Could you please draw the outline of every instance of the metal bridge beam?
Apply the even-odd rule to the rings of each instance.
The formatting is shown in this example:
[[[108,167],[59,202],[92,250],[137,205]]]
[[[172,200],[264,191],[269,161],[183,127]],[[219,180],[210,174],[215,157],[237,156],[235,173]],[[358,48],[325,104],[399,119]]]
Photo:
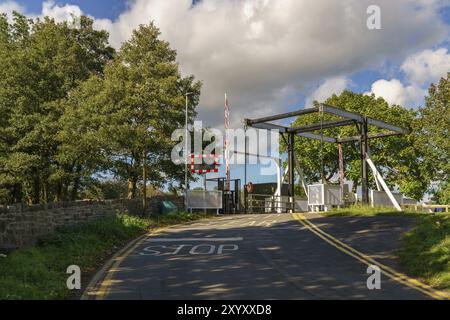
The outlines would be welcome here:
[[[315,131],[319,130],[324,129],[339,127],[351,125],[355,123],[355,121],[350,119],[351,120],[342,120],[325,122],[321,124],[320,123],[309,125],[291,128],[288,129],[289,132],[296,133],[303,133]]]
[[[321,104],[321,108],[322,107],[324,112],[345,118],[354,120],[360,123],[364,122],[364,118],[361,114],[351,112],[341,109],[331,106],[325,104]]]
[[[322,140],[322,136],[317,134],[309,133],[298,133],[297,136],[307,138],[321,141]],[[323,136],[323,140],[326,142],[332,143],[336,143],[339,141],[336,139],[331,137],[325,136]]]
[[[372,125],[377,127],[380,128],[385,129],[396,132],[400,134],[407,134],[410,132],[409,131],[400,127],[387,123],[383,121],[370,118],[367,118],[368,125]]]
[[[366,138],[370,140],[373,139],[382,138],[386,137],[402,135],[402,133],[394,132],[389,132],[385,133],[381,133],[372,135],[370,135]],[[354,136],[352,137],[337,139],[338,144],[339,143],[344,143],[351,142],[360,141],[361,137],[362,136]]]
[[[256,129],[271,130],[279,130],[280,133],[284,133],[288,132],[289,128],[279,125],[268,123],[256,123],[252,125],[251,126],[251,127]]]
[[[302,115],[318,112],[319,112],[319,108],[307,108],[309,109],[304,109],[292,112],[281,114],[271,116],[262,118],[254,119],[245,119],[245,123],[252,128],[254,124],[267,122],[279,120],[289,118],[296,117]]]

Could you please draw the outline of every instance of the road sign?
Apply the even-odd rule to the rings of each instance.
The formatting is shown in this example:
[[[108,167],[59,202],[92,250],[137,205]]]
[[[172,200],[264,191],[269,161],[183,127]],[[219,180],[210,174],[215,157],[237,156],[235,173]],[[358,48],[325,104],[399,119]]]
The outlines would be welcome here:
[[[191,172],[194,173],[198,173],[202,174],[209,173],[218,173],[219,161],[219,157],[215,155],[192,155],[191,158]],[[211,163],[207,163],[206,164],[205,159],[211,159],[214,161]],[[200,161],[195,159],[201,159],[201,161]],[[202,162],[200,163],[197,162]]]

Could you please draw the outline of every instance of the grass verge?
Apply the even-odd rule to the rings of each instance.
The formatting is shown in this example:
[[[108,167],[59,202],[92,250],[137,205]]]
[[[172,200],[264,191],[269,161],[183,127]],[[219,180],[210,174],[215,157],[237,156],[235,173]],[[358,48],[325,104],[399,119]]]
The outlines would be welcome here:
[[[374,208],[370,206],[351,206],[351,207],[340,209],[334,209],[327,212],[320,213],[324,216],[331,217],[347,216],[362,217],[385,216],[404,216],[419,217],[424,214],[412,211],[399,212],[393,208],[379,208],[381,207]]]
[[[398,252],[400,266],[404,272],[410,276],[418,278],[433,287],[443,290],[450,291],[450,214],[446,213],[436,213],[398,212],[390,208],[356,207],[334,210],[322,214],[323,216],[332,217],[350,216],[361,217],[388,216],[405,216],[414,217],[416,221],[414,228],[405,234],[402,238],[402,245]]]
[[[450,292],[450,214],[444,214],[431,214],[423,215],[417,221],[415,228],[405,234],[403,238],[402,247],[399,251],[400,264],[407,274],[422,279],[423,281],[436,288],[448,291]]]
[[[151,229],[197,220],[206,216],[195,214],[181,213],[177,215],[159,216],[148,218],[142,218],[121,214],[74,226],[62,228],[53,234],[40,239],[37,246],[24,248],[16,251],[6,257],[0,257],[0,300],[34,300],[67,299],[72,293],[66,287],[67,276],[66,272],[67,266],[76,265],[81,268],[82,274],[89,274],[96,270],[109,256],[130,240],[143,234]]]

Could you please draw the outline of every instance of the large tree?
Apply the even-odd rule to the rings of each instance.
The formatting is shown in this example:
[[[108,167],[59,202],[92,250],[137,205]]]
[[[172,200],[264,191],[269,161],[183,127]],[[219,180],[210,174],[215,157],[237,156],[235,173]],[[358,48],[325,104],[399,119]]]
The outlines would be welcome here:
[[[450,159],[450,136],[449,132],[450,124],[450,73],[448,73],[446,78],[442,78],[438,84],[432,84],[429,90],[429,94],[426,98],[426,103],[424,107],[420,109],[420,121],[416,123],[416,132],[418,145],[423,151],[423,158],[427,166],[428,179],[438,183],[438,191],[436,189],[437,201],[447,205],[450,198]]]
[[[416,146],[416,134],[412,129],[410,134],[399,136],[370,140],[369,145],[372,158],[390,186],[399,186],[401,192],[416,199],[421,199],[428,187],[429,181],[426,179],[421,149]],[[395,124],[410,130],[418,120],[416,111],[406,109],[398,105],[389,105],[384,99],[371,96],[345,91],[340,96],[334,95],[326,100],[327,104]],[[304,138],[297,138],[295,152],[304,171],[307,182],[312,183],[324,180],[328,183],[335,179],[339,170],[338,155],[338,148],[336,144],[332,144]],[[361,183],[359,147],[358,143],[348,143],[343,146],[346,178],[353,182],[354,188]],[[291,125],[299,126],[326,121],[336,120],[339,118],[326,114],[322,117],[319,113],[300,117]],[[350,126],[323,130],[323,135],[338,137],[359,136],[356,126]],[[368,132],[375,133],[378,129],[370,127]],[[371,177],[370,183],[374,188],[374,181]]]
[[[176,129],[183,128],[185,120],[185,95],[189,92],[189,122],[193,121],[200,94],[201,83],[195,81],[193,76],[181,77],[176,58],[176,51],[170,48],[169,43],[159,38],[160,33],[157,27],[152,23],[146,26],[143,25],[133,32],[132,38],[124,43],[112,62],[106,66],[103,78],[95,77],[89,80],[72,98],[72,112],[86,120],[79,121],[81,126],[95,120],[98,126],[94,129],[96,134],[93,138],[98,139],[100,149],[96,151],[106,156],[109,170],[114,176],[128,181],[128,198],[136,198],[138,186],[142,186],[142,194],[145,198],[147,181],[155,186],[181,179],[184,169],[171,162],[170,155],[175,143],[171,141],[172,132]]]
[[[68,190],[74,187],[75,182],[69,178],[80,170],[78,164],[59,161],[65,157],[60,154],[64,149],[57,137],[60,127],[60,119],[64,112],[64,100],[70,95],[70,91],[93,75],[101,75],[106,62],[110,60],[114,52],[108,45],[108,33],[93,29],[93,21],[85,16],[70,22],[57,23],[52,19],[48,18],[32,20],[14,12],[13,22],[9,24],[6,15],[0,15],[0,109],[1,113],[0,128],[0,186],[8,201],[26,201],[36,203],[69,198]]]

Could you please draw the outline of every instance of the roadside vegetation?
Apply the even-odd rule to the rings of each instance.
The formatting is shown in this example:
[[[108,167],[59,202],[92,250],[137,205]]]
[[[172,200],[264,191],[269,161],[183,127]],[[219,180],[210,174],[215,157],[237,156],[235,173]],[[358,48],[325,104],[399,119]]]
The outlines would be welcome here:
[[[78,265],[82,271],[82,277],[91,275],[95,270],[103,264],[107,258],[132,239],[137,237],[152,229],[204,218],[205,215],[197,214],[181,213],[176,215],[168,215],[145,218],[131,216],[124,214],[108,217],[84,224],[63,228],[51,235],[41,238],[36,246],[20,249],[5,257],[0,257],[0,300],[10,299],[15,300],[20,299],[31,300],[65,299],[74,294],[66,288],[66,281],[68,276],[66,272],[68,265]]]
[[[346,209],[334,210],[322,214],[328,217],[340,217],[347,216],[362,217],[385,216],[409,216],[416,219],[416,223],[413,229],[408,232],[403,236],[402,245],[398,252],[400,266],[406,274],[420,279],[431,286],[443,290],[450,291],[450,213],[423,213],[411,211],[409,212],[398,212],[391,208],[378,208],[355,206]]]
[[[414,229],[405,234],[403,241],[403,245],[399,252],[400,264],[408,275],[420,278],[425,282],[434,287],[445,290],[450,291],[450,214],[446,213],[438,213],[436,214],[424,214],[420,216]]]

